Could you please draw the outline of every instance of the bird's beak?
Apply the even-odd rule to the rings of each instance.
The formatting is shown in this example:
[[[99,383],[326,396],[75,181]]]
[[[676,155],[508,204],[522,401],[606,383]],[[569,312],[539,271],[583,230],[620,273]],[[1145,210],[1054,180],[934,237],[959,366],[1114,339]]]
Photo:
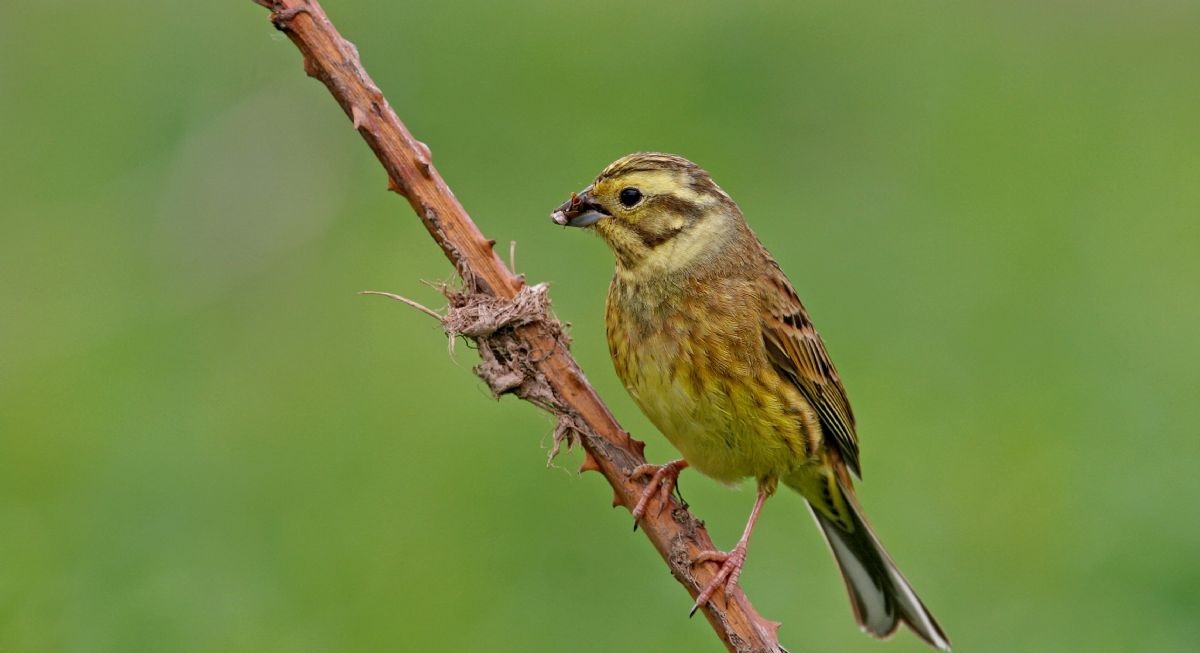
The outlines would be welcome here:
[[[559,225],[575,227],[587,227],[592,225],[603,218],[612,217],[590,196],[591,186],[578,193],[572,193],[571,199],[560,206],[551,214],[552,221]]]

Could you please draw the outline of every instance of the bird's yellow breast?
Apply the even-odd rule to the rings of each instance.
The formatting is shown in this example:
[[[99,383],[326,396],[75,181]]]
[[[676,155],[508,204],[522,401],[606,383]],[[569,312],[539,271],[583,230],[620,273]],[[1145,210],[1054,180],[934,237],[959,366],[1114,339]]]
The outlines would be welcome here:
[[[618,376],[648,418],[696,469],[727,484],[746,477],[779,478],[808,462],[820,432],[816,415],[794,386],[785,381],[768,362],[761,334],[761,314],[753,284],[729,279],[637,283],[617,276],[610,288],[606,310],[608,343]]]

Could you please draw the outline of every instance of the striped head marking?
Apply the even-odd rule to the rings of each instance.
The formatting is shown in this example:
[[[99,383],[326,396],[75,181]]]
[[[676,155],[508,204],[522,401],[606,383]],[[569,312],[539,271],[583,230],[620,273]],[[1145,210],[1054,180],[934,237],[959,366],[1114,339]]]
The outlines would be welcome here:
[[[695,232],[711,230],[715,225],[709,224],[721,216],[737,212],[736,206],[725,192],[719,188],[706,171],[687,159],[664,153],[635,153],[617,160],[604,169],[589,187],[574,195],[551,215],[556,224],[592,228],[614,249],[619,265],[630,268],[650,259],[678,258],[675,250]],[[688,251],[695,250],[698,243],[692,243]]]

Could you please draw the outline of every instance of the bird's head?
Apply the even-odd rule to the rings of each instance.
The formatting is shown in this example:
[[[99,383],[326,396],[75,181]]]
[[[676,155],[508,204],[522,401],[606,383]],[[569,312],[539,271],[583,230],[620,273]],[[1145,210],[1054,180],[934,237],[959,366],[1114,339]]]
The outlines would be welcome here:
[[[687,265],[705,253],[714,251],[734,232],[741,219],[737,206],[701,167],[682,157],[660,153],[635,153],[617,160],[604,169],[590,186],[577,193],[553,212],[550,217],[556,224],[590,229],[599,234],[615,253],[619,268],[632,269],[647,263],[670,269]]]

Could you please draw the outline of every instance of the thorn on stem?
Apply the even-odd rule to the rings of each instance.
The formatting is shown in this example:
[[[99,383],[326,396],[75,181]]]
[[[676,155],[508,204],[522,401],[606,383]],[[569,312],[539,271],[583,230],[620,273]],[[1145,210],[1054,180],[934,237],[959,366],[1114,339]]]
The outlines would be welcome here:
[[[595,457],[589,452],[585,451],[584,459],[578,471],[581,474],[588,471],[600,471],[600,467]]]
[[[351,106],[351,116],[353,127],[357,130],[361,130],[366,125],[367,117],[365,113],[356,105]]]
[[[418,163],[423,175],[428,178],[431,177],[431,160],[432,156],[430,148],[423,142],[418,140],[414,141],[417,152]]]
[[[408,196],[408,191],[406,187],[403,183],[396,181],[394,177],[389,176],[388,181],[387,189],[407,198]]]
[[[305,72],[308,77],[316,79],[320,79],[320,73],[315,60],[308,57],[304,57],[303,62],[303,67]]]

